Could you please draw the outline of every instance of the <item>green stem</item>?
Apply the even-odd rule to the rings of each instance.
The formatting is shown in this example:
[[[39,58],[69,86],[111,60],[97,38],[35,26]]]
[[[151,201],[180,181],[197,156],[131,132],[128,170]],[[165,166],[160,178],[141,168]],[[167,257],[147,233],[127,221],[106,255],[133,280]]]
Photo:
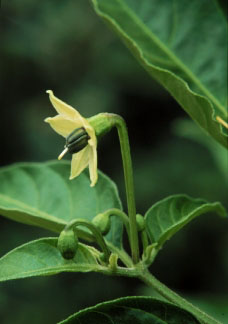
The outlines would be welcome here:
[[[115,114],[105,113],[101,113],[88,119],[88,121],[95,131],[97,138],[101,137],[109,131],[114,127],[117,128],[120,144],[124,173],[127,201],[129,219],[130,235],[130,242],[132,258],[134,263],[138,263],[139,259],[139,253],[138,238],[136,218],[136,212],[134,191],[133,174],[131,157],[129,141],[127,129],[125,122],[121,116]]]
[[[169,301],[184,309],[189,312],[199,320],[203,324],[223,324],[201,310],[170,289],[153,276],[140,262],[139,264],[134,266],[135,267],[127,268],[117,267],[115,274],[122,276],[138,278],[139,279],[152,288]],[[103,273],[109,274],[106,269]]]
[[[149,286],[153,287],[157,292],[168,300],[172,302],[193,314],[196,317],[204,324],[221,324],[221,323],[210,316],[177,294],[162,283],[157,279],[147,270],[143,272],[139,273],[138,278],[140,279]]]
[[[130,240],[129,222],[129,219],[126,213],[125,214],[122,210],[115,208],[111,208],[113,209],[109,209],[104,212],[103,215],[106,215],[110,217],[112,216],[116,216],[120,218],[122,221],[126,229],[129,239]]]
[[[147,235],[145,230],[144,230],[139,234],[141,234],[141,238],[143,247],[143,251],[146,251],[146,247],[147,248],[149,244]]]
[[[129,218],[130,232],[130,242],[132,258],[134,263],[137,263],[139,260],[138,232],[137,230],[136,215],[135,196],[134,192],[133,173],[131,156],[130,149],[128,134],[127,129],[125,122],[121,116],[114,114],[108,114],[108,118],[109,117],[113,125],[117,128],[120,144],[122,159],[123,163],[124,175],[126,191],[128,211]]]

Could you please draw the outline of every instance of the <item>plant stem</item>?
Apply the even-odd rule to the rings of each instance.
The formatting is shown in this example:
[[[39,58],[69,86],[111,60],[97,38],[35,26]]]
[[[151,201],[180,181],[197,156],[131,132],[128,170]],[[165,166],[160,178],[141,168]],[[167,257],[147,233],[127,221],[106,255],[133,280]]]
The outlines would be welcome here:
[[[162,283],[157,279],[146,269],[144,270],[146,271],[139,273],[138,278],[140,279],[149,286],[153,287],[157,292],[168,300],[183,308],[191,313],[204,324],[221,324],[221,323],[210,316],[177,294]]]
[[[147,247],[148,247],[149,244],[147,235],[145,230],[144,230],[140,232],[141,236],[141,239],[143,247],[143,251],[145,252]]]
[[[176,293],[162,283],[157,279],[146,269],[142,263],[139,263],[129,268],[118,267],[115,271],[115,275],[130,277],[138,278],[146,284],[151,287],[166,299],[176,305],[187,311],[197,318],[202,324],[223,324],[198,308]],[[103,270],[103,273],[111,275],[109,271],[107,273],[107,268]]]
[[[122,159],[123,163],[124,175],[126,191],[128,211],[129,218],[130,236],[130,242],[132,258],[134,263],[137,263],[139,260],[138,232],[137,230],[136,215],[135,197],[134,192],[133,173],[131,156],[130,149],[128,134],[127,129],[125,122],[121,116],[114,114],[108,114],[112,124],[117,128],[120,144]]]

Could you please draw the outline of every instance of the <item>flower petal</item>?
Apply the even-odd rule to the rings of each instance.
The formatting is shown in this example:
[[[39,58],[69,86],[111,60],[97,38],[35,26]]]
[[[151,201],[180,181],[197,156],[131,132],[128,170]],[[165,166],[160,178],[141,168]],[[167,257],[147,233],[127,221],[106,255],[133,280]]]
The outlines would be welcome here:
[[[70,180],[76,177],[89,165],[90,178],[92,187],[96,184],[98,178],[97,167],[97,140],[95,130],[89,123],[87,119],[83,118],[75,109],[59,99],[55,97],[52,91],[48,90],[50,100],[59,115],[51,118],[46,118],[44,122],[48,122],[51,126],[56,132],[66,138],[73,130],[77,128],[84,127],[89,136],[88,145],[84,149],[77,153],[73,154],[72,159]],[[66,149],[60,154],[59,159],[66,153],[67,149]]]
[[[87,167],[89,163],[89,159],[90,147],[88,144],[84,149],[79,152],[72,155],[71,170],[70,180],[71,180],[76,177]]]
[[[49,98],[52,104],[58,113],[70,119],[77,119],[81,120],[82,117],[81,116],[77,111],[77,110],[72,107],[54,96],[53,91],[49,90],[45,91],[49,94]]]
[[[83,126],[88,134],[90,138],[88,142],[90,146],[98,147],[97,146],[97,140],[94,128],[92,127],[86,119],[83,119]]]
[[[97,166],[97,151],[96,146],[91,147],[90,145],[89,160],[89,169],[91,184],[90,186],[93,187],[96,183],[98,179]]]
[[[62,115],[58,115],[52,118],[50,117],[45,119],[45,122],[49,123],[50,125],[56,132],[64,137],[66,137],[75,129],[82,126],[81,125],[81,124],[74,120],[70,119],[68,119]]]

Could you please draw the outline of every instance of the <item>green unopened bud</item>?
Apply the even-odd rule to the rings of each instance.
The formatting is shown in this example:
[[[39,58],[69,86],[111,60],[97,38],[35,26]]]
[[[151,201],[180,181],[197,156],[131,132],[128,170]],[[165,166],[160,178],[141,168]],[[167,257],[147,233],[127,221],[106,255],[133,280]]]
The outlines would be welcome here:
[[[88,134],[83,127],[73,130],[66,138],[66,143],[64,147],[65,147],[62,153],[60,154],[58,158],[59,160],[68,152],[72,154],[76,153],[80,151],[87,146],[88,142],[88,141],[90,138]]]
[[[139,232],[145,229],[145,221],[143,216],[139,214],[136,215],[137,228]]]
[[[111,225],[111,223],[109,215],[100,213],[93,218],[92,222],[96,227],[100,229],[101,233],[105,235],[109,232]]]
[[[118,255],[115,253],[111,253],[110,257],[109,258],[109,266],[112,271],[113,271],[117,270],[118,264]]]
[[[72,228],[67,230],[64,230],[61,232],[59,237],[58,240],[57,246],[61,253],[64,259],[73,259],[76,253],[78,246],[78,240],[76,235]]]

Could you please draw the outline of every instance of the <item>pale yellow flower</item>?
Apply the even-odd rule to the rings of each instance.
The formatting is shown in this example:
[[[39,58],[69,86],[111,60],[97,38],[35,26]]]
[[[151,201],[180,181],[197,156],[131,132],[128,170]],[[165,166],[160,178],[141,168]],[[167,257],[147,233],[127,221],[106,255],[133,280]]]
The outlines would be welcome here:
[[[50,100],[53,106],[59,114],[52,118],[50,117],[45,119],[56,132],[66,138],[73,130],[83,127],[89,136],[88,143],[81,151],[73,154],[72,157],[71,168],[71,172],[70,179],[77,177],[88,165],[90,174],[91,186],[94,186],[96,183],[98,178],[97,169],[97,141],[94,128],[90,125],[88,121],[80,115],[78,111],[56,97],[54,95],[52,91],[48,90]],[[60,154],[59,159],[61,159],[68,149],[66,149]]]

